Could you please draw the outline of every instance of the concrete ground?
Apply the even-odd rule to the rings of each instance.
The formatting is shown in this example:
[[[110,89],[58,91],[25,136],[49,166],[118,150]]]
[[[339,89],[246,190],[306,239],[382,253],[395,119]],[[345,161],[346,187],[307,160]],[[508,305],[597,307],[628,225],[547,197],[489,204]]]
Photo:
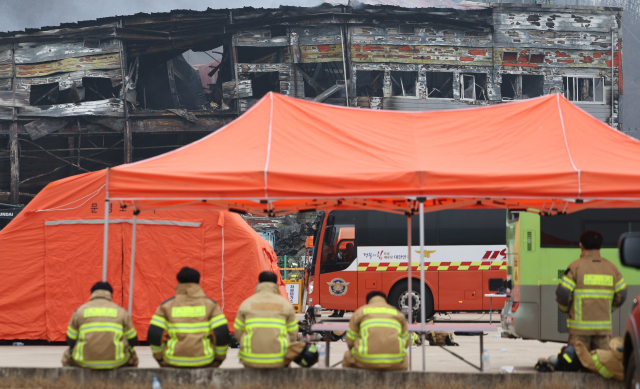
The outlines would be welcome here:
[[[502,366],[513,366],[516,372],[535,372],[533,368],[538,358],[545,357],[556,354],[562,345],[558,343],[545,343],[533,340],[511,339],[501,338],[498,331],[490,333],[484,337],[484,345],[489,351],[491,372],[499,372]],[[62,346],[0,346],[0,367],[61,367],[61,357],[66,347]],[[440,348],[426,345],[425,349],[426,353],[426,371],[433,372],[476,372],[476,370]],[[480,353],[478,336],[455,336],[453,340],[461,346],[447,348],[463,357],[475,365],[479,365]],[[157,364],[153,359],[149,346],[135,346],[140,361],[139,368],[158,368]],[[332,365],[342,360],[342,356],[347,349],[346,343],[342,341],[332,342],[330,361]],[[242,366],[238,361],[238,349],[228,349],[227,360],[223,363],[222,368],[241,368]],[[488,322],[488,316],[469,314],[451,315],[451,320],[472,321]],[[411,349],[412,357],[412,368],[417,371],[422,370],[422,352],[420,347]],[[323,321],[334,320],[348,322],[349,313],[342,319],[330,319],[323,315]],[[435,318],[438,322],[448,318],[444,316]],[[499,319],[499,315],[494,315],[494,319]]]

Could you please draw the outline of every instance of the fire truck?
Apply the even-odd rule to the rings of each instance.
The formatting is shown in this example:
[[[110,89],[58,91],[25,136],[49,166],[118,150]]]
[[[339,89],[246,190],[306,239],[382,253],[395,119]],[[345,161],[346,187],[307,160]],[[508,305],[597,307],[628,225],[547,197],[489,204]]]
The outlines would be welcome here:
[[[418,216],[412,217],[412,254],[409,262],[407,242],[408,223],[407,216],[376,211],[362,210],[335,210],[325,214],[315,237],[312,261],[309,266],[307,288],[308,304],[318,312],[318,307],[335,310],[355,310],[366,303],[366,295],[372,291],[381,291],[387,294],[389,303],[400,309],[408,304],[408,267],[410,261],[412,268],[412,302],[414,313],[420,310],[420,247],[414,244],[419,242]],[[448,210],[425,214],[425,280],[426,286],[425,305],[428,318],[436,312],[485,311],[490,310],[490,300],[483,295],[491,292],[488,288],[489,278],[506,278],[507,259],[506,240],[506,210]],[[505,298],[494,298],[492,309],[501,309]]]

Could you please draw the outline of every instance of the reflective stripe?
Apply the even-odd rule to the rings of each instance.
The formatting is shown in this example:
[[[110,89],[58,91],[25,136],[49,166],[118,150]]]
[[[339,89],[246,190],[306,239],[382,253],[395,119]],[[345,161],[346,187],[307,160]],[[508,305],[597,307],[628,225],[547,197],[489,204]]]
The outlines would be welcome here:
[[[391,363],[395,363],[404,361],[405,357],[404,353],[402,354],[378,354],[368,355],[364,356],[354,352],[355,348],[352,351],[352,355],[354,358],[364,362],[378,364]]]
[[[387,314],[395,316],[399,313],[396,309],[384,307],[367,307],[363,309],[363,313],[364,315],[371,314]]]
[[[67,330],[67,335],[69,338],[74,340],[78,339],[78,331],[74,329],[70,326],[69,326]]]
[[[228,346],[226,345],[224,346],[216,346],[215,349],[215,354],[218,355],[226,355],[228,348]]]
[[[207,333],[210,331],[209,322],[198,322],[196,323],[169,323],[169,330],[168,328],[169,333],[194,333],[203,332]]]
[[[154,325],[161,328],[165,330],[168,330],[168,321],[163,317],[156,315],[154,315],[151,320],[149,324]]]
[[[565,305],[558,304],[559,307],[561,311],[565,312],[566,314],[569,310],[569,307],[567,306],[563,306]]]
[[[567,319],[567,327],[574,329],[597,330],[608,330],[612,328],[611,321],[593,322],[581,322]]]
[[[289,332],[297,332],[298,330],[298,325],[297,321],[293,321],[293,322],[288,323],[286,327],[288,333]]]
[[[243,339],[243,344],[239,354],[240,359],[246,362],[258,364],[271,364],[284,362],[288,347],[288,340],[286,335],[288,327],[284,319],[276,318],[254,318],[246,320],[246,333]],[[276,353],[254,353],[251,348],[251,342],[255,330],[264,328],[279,329],[278,339],[280,346],[280,352]],[[292,322],[288,324],[294,323],[297,329],[297,323]]]
[[[98,307],[92,307],[90,308],[86,308],[83,313],[83,318],[96,317],[107,317],[116,318],[118,314],[118,310],[114,308]]]
[[[409,333],[407,332],[402,333],[402,325],[396,319],[388,318],[373,318],[362,321],[360,325],[360,332],[359,347],[352,347],[352,353],[353,357],[363,362],[378,364],[395,363],[403,361],[406,355],[406,343]],[[370,329],[380,327],[393,329],[397,331],[398,349],[398,353],[369,354],[369,341]]]
[[[358,338],[358,334],[351,330],[351,328],[349,328],[346,335],[349,339],[354,340],[356,340]]]
[[[613,286],[613,276],[611,275],[589,274],[585,274],[583,278],[583,285],[600,286]]]
[[[416,345],[416,343],[419,339],[419,337],[416,333],[412,333],[411,336],[412,341],[412,345]]]
[[[159,346],[154,345],[150,345],[151,349],[154,354],[159,353],[163,351],[165,347],[164,348],[164,344]]]
[[[125,355],[124,345],[122,343],[123,331],[123,327],[121,324],[109,322],[94,322],[92,323],[86,323],[81,325],[78,332],[79,341],[74,348],[74,352],[73,359],[81,365],[86,367],[97,368],[111,368],[119,366],[125,363],[128,358],[128,353]],[[84,361],[84,347],[86,343],[86,335],[93,332],[113,332],[113,339],[115,350],[113,360],[99,361]]]
[[[575,282],[566,276],[562,276],[564,277],[561,279],[560,285],[561,285],[566,288],[572,292],[574,291],[576,286]]]
[[[575,318],[566,320],[568,328],[579,329],[604,330],[611,329],[611,308],[609,311],[609,320],[599,321],[587,321],[583,320],[582,307],[584,299],[608,299],[610,309],[612,304],[614,295],[614,290],[600,289],[584,289],[575,289],[573,294],[574,298],[574,306]]]
[[[235,322],[234,323],[234,328],[236,331],[240,330],[244,331],[245,329],[245,323],[240,320],[236,318]]]
[[[84,367],[96,369],[110,369],[118,367],[123,365],[127,362],[129,358],[127,358],[120,360],[96,361],[89,361],[73,360],[80,365]]]
[[[220,314],[220,315],[214,317],[209,320],[209,326],[210,330],[214,330],[213,329],[223,325],[226,325],[228,322],[224,314]]]
[[[169,355],[165,355],[164,359],[171,364],[177,366],[202,366],[207,365],[212,363],[214,359],[213,355],[208,356],[192,357],[178,357]]]
[[[621,279],[618,283],[616,283],[615,287],[615,291],[616,293],[626,288],[626,284],[624,280],[625,279]]]
[[[563,357],[570,365],[573,361],[569,355],[565,353],[564,355],[563,353]]]
[[[401,332],[402,328],[401,324],[397,321],[393,319],[379,318],[375,318],[373,319],[369,319],[362,322],[360,326],[361,330],[370,326],[384,327],[388,327],[393,328]]]
[[[206,315],[206,309],[204,305],[200,306],[192,306],[172,307],[171,316],[175,318],[181,317],[180,318],[188,317],[186,318],[203,317]]]
[[[131,328],[131,329],[125,332],[124,335],[127,339],[131,339],[137,336],[137,333],[135,329],[133,328]]]
[[[610,379],[614,377],[613,373],[609,372],[607,368],[599,362],[598,358],[597,353],[596,353],[592,355],[592,359],[594,362],[596,369],[601,376],[607,379]]]

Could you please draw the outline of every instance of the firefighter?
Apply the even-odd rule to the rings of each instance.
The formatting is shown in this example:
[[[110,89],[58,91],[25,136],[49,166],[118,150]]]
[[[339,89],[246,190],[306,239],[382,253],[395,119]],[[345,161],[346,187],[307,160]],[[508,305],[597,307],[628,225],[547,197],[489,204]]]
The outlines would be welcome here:
[[[82,305],[73,313],[68,328],[66,338],[69,348],[64,354],[62,360],[63,366],[76,366],[94,369],[111,369],[126,366],[137,367],[138,359],[133,347],[138,342],[137,333],[126,310],[111,301],[113,289],[108,282],[97,282],[91,289],[90,301]]]
[[[346,338],[349,349],[344,353],[343,367],[353,367],[378,370],[405,370],[409,367],[406,357],[406,349],[412,343],[408,332],[406,319],[403,313],[397,310],[386,302],[386,295],[378,290],[367,294],[367,304],[355,311],[350,320]]]
[[[601,349],[608,350],[612,331],[611,312],[623,304],[627,295],[627,290],[625,282],[616,266],[600,256],[600,249],[603,243],[603,236],[595,231],[587,231],[580,237],[581,257],[569,265],[556,290],[556,299],[560,309],[568,314],[567,323],[569,334],[568,344],[575,346],[578,340],[589,350]]]
[[[243,301],[239,308],[234,324],[235,334],[240,346],[239,354],[240,362],[247,367],[265,369],[287,367],[294,361],[304,367],[310,367],[317,361],[318,355],[314,345],[297,342],[298,325],[292,304],[280,295],[280,291],[277,283],[278,279],[275,273],[266,271],[259,274],[259,281],[254,295]]]
[[[226,318],[217,303],[206,296],[199,284],[201,274],[196,270],[184,266],[177,275],[176,296],[165,301],[159,306],[151,320],[148,332],[148,341],[151,347],[154,357],[161,367],[218,367],[224,361],[231,338],[229,332]],[[168,342],[164,341],[165,333],[168,333]]]

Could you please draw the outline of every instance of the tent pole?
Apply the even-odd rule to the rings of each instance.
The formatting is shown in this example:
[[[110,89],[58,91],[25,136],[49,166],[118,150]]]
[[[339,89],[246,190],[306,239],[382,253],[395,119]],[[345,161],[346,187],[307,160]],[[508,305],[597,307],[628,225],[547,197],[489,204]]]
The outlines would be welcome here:
[[[104,228],[103,252],[103,270],[102,281],[105,282],[107,281],[107,273],[108,251],[108,242],[109,220],[109,209],[110,203],[108,199],[105,199],[105,205]]]
[[[420,275],[421,315],[422,359],[422,365],[423,371],[426,371],[426,359],[425,336],[425,318],[426,314],[425,309],[425,294],[426,296],[425,286],[424,254],[424,200],[421,199],[419,208],[420,234],[420,262],[421,266],[420,271]]]
[[[411,214],[407,214],[407,231],[408,259],[408,309],[409,315],[408,320],[408,324],[412,324],[413,316],[412,291],[412,231]],[[409,357],[409,371],[413,370],[412,369],[412,346],[413,342],[410,336]]]
[[[134,277],[135,256],[136,240],[137,218],[138,211],[134,209],[133,215],[132,232],[131,254],[130,275],[129,295],[128,308],[129,315],[132,316],[132,310]]]

